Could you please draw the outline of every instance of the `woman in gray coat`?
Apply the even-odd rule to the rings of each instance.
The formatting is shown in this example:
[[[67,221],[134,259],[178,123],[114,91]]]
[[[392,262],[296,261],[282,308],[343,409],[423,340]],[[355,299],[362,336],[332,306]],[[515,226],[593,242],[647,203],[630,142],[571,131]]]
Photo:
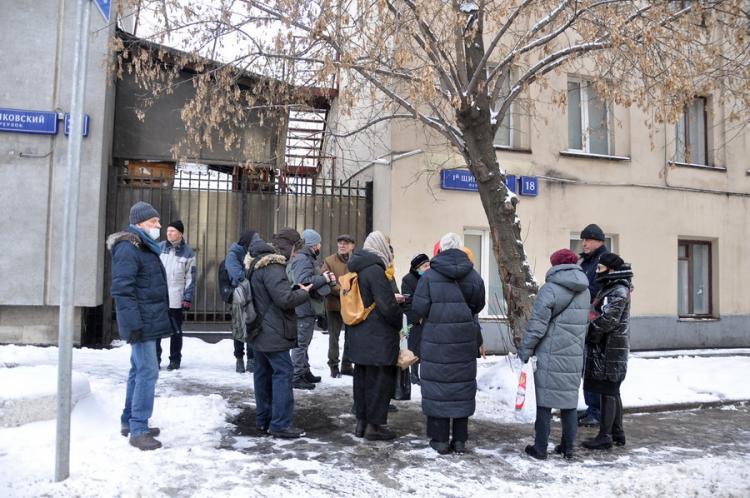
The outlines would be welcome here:
[[[567,249],[560,249],[550,256],[552,267],[546,274],[546,282],[541,288],[535,301],[532,314],[517,355],[525,364],[533,354],[537,356],[537,368],[534,375],[537,406],[535,426],[535,443],[525,447],[526,454],[538,459],[546,459],[552,407],[561,409],[562,430],[562,442],[554,450],[566,458],[572,458],[577,426],[576,412],[584,358],[584,344],[588,323],[590,301],[587,276],[577,264],[578,255]]]

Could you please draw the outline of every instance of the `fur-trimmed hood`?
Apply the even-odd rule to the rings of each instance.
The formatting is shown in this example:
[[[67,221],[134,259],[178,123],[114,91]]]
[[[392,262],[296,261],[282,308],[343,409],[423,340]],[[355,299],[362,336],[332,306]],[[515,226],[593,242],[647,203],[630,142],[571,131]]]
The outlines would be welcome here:
[[[254,268],[255,269],[260,269],[269,265],[274,264],[279,264],[286,267],[287,261],[283,255],[270,253],[263,256],[259,259]],[[245,269],[249,269],[250,264],[254,259],[249,253],[245,258],[244,263]]]
[[[131,243],[138,248],[140,248],[142,243],[140,236],[130,231],[125,230],[118,232],[109,235],[106,241],[106,245],[107,249],[111,251],[117,243],[123,241],[127,241]]]

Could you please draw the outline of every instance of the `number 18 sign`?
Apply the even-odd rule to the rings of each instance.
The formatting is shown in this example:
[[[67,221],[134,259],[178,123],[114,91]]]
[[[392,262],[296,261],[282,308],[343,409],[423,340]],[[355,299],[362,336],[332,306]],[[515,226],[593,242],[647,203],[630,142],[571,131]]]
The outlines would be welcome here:
[[[539,190],[538,177],[520,176],[520,189],[519,193],[524,196],[537,196]]]

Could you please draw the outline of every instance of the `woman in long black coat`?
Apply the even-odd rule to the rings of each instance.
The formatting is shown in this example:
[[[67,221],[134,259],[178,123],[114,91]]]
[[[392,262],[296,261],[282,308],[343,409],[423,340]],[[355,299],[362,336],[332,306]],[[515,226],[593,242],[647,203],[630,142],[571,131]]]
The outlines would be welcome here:
[[[408,342],[408,347],[418,358],[420,355],[420,347],[422,327],[420,319],[412,310],[411,302],[420,278],[429,267],[429,257],[425,254],[420,253],[413,258],[410,263],[410,271],[402,278],[401,293],[407,297],[402,307],[407,319],[407,324],[409,325]],[[411,384],[419,384],[419,364],[415,363],[411,368]]]
[[[477,357],[482,343],[481,332],[475,317],[485,306],[484,282],[475,270],[467,255],[462,249],[461,239],[457,234],[449,233],[441,239],[441,252],[430,262],[430,270],[420,278],[412,303],[412,311],[419,317],[424,319],[420,354],[421,364],[420,371],[423,413],[427,416],[427,435],[431,438],[430,446],[442,455],[451,451],[463,454],[468,436],[468,417],[475,412]],[[452,420],[452,437],[449,445]]]
[[[629,348],[630,293],[633,274],[630,264],[625,263],[617,254],[608,253],[601,256],[597,270],[597,281],[601,283],[601,287],[593,303],[592,318],[586,338],[586,354],[584,376],[584,390],[601,395],[601,418],[599,432],[595,438],[583,442],[583,446],[590,449],[609,449],[614,444],[625,445],[625,435],[623,425],[623,408],[620,393],[620,386],[626,376]]]
[[[396,363],[399,351],[399,334],[402,324],[402,312],[385,271],[393,259],[387,238],[380,232],[376,231],[369,234],[361,250],[354,251],[347,264],[349,271],[358,273],[359,289],[365,308],[375,302],[375,307],[361,324],[346,326],[346,340],[349,345],[349,356],[354,364],[353,391],[357,422],[355,435],[370,440],[387,440],[395,438],[396,434],[386,427],[389,402],[394,393],[397,373]]]

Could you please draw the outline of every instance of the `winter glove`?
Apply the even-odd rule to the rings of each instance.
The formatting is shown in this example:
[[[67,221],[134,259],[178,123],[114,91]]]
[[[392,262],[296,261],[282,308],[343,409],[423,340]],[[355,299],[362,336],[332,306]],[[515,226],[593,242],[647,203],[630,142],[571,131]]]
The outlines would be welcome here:
[[[192,304],[190,301],[184,300],[181,302],[181,306],[183,310],[187,311],[191,309],[192,305]]]

